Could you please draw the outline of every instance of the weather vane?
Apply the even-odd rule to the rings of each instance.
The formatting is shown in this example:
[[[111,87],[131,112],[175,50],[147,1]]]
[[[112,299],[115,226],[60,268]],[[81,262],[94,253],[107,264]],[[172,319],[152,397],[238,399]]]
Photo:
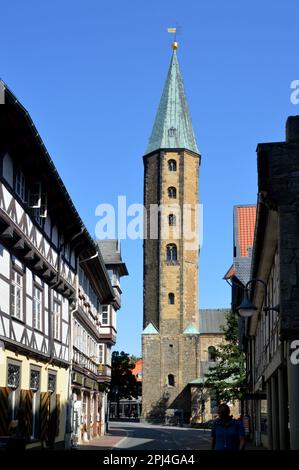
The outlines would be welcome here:
[[[178,27],[172,27],[167,29],[167,32],[170,33],[174,34],[174,42],[172,43],[172,47],[175,51],[178,47],[178,44],[176,38],[178,30]]]

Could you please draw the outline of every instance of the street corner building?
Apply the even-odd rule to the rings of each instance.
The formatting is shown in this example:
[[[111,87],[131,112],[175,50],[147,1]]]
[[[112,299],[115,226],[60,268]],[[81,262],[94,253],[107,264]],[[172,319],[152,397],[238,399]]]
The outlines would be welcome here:
[[[208,362],[208,358],[202,359],[203,352],[201,344],[206,346],[204,351],[208,356],[208,348],[217,344],[219,331],[201,341],[200,326],[200,312],[198,306],[198,270],[199,242],[196,236],[192,245],[186,231],[187,219],[183,208],[192,208],[187,222],[198,235],[199,173],[201,159],[192,125],[177,57],[177,45],[175,41],[170,65],[156,117],[144,159],[144,204],[146,212],[144,251],[144,302],[142,344],[142,418],[153,421],[163,421],[174,413],[188,423],[195,411],[191,411],[191,389],[197,385],[193,382],[201,377],[201,362]],[[152,207],[159,207],[157,226],[153,226]]]
[[[239,318],[239,338],[240,348],[246,355],[247,388],[245,398],[245,412],[251,419],[251,437],[256,445],[273,450],[299,449],[299,363],[298,359],[299,331],[299,264],[298,260],[299,240],[298,210],[299,204],[299,116],[290,116],[286,123],[286,140],[282,142],[265,143],[257,145],[258,181],[258,195],[257,206],[243,218],[243,230],[249,234],[248,252],[247,261],[240,262],[242,247],[237,245],[234,265],[227,276],[234,281],[232,291],[232,309],[237,312],[237,306],[241,304],[244,288],[249,282],[248,297],[252,306],[247,316]]]
[[[0,108],[0,350],[0,440],[7,438],[9,422],[16,418],[19,407],[25,410],[31,441],[29,446],[63,447],[89,439],[104,432],[107,406],[106,393],[111,374],[111,347],[116,341],[116,312],[120,307],[120,277],[127,274],[126,265],[122,262],[117,241],[94,241],[83,224],[29,114],[5,84],[1,82],[5,106]]]

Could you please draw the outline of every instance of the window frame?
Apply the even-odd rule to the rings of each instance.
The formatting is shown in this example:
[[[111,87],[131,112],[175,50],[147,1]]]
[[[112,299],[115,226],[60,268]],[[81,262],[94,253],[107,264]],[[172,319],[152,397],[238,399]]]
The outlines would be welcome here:
[[[105,360],[105,345],[101,343],[99,345],[98,343],[99,350],[98,348],[99,353],[98,358],[99,364],[104,364]]]
[[[56,371],[52,370],[49,370],[47,376],[47,391],[52,394],[57,392],[57,375]],[[50,382],[49,380],[50,376],[55,377],[55,386],[53,390],[51,390],[49,386]]]
[[[17,265],[13,264],[11,271],[10,297],[10,312],[11,316],[17,320],[24,322],[24,316],[25,312],[24,305],[24,273]],[[19,294],[19,317],[16,313],[18,309],[16,302],[17,297],[16,292],[20,293]],[[21,281],[20,285],[15,279],[15,276],[18,276]]]
[[[176,215],[172,213],[168,215],[168,222],[169,226],[176,226]]]
[[[53,339],[58,341],[61,342],[61,338],[62,330],[61,326],[62,314],[62,307],[61,302],[54,298],[53,301]],[[55,306],[57,305],[59,309],[58,313],[55,310]],[[59,333],[57,336],[57,332]],[[58,330],[57,328],[58,325]]]
[[[32,327],[36,330],[43,332],[43,294],[44,296],[43,288],[38,284],[34,281],[33,280],[32,293]],[[36,326],[35,318],[35,314],[36,304],[40,305],[39,306],[39,320]],[[40,296],[39,300],[36,296],[35,298],[35,292],[39,292]]]
[[[177,170],[177,164],[176,160],[172,159],[169,159],[168,162],[168,171],[171,172],[176,172]]]
[[[166,261],[170,263],[173,262],[177,262],[178,258],[177,245],[172,243],[166,245]]]
[[[104,327],[105,326],[109,325],[109,305],[102,305],[101,319],[102,320],[101,323]],[[107,308],[107,311],[104,312],[103,309],[106,308]],[[105,312],[105,320],[104,322],[104,317],[103,315]]]
[[[208,348],[207,353],[208,351],[208,362],[216,362],[216,347],[212,345],[211,344]]]
[[[10,404],[11,420],[14,420],[16,418],[18,406],[19,406],[19,391],[21,390],[22,376],[22,362],[9,358],[7,359],[6,374],[6,381],[7,387],[11,389],[10,395],[11,399],[10,400]],[[12,366],[17,367],[19,368],[19,372],[18,383],[15,387],[11,385],[9,385],[9,367]]]
[[[26,201],[26,181],[24,173],[19,169],[15,172],[14,189],[14,191],[21,200],[21,201],[25,203]]]
[[[169,186],[167,190],[169,200],[170,199],[176,199],[177,197],[177,191],[176,187],[172,186]]]

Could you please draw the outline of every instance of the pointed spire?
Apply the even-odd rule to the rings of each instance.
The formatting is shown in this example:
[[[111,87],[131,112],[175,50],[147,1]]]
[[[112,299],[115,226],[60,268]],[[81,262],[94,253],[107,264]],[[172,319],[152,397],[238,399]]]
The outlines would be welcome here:
[[[173,51],[172,57],[168,73],[163,92],[147,149],[146,154],[161,148],[185,148],[197,153],[199,153],[192,125],[184,90],[183,81],[180,72],[176,52],[178,45],[175,41],[172,45]]]

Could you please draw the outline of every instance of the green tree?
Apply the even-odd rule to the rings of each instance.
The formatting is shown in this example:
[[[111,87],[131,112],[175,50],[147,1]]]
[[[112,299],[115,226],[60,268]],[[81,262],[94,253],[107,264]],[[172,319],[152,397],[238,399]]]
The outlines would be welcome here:
[[[119,417],[120,411],[119,407],[119,403],[122,398],[137,398],[138,394],[138,386],[137,381],[135,377],[132,373],[134,366],[128,353],[115,351],[112,354],[112,366],[111,379],[110,390],[108,395],[109,401],[116,401],[117,405],[117,417]]]
[[[215,352],[215,366],[210,368],[208,372],[205,375],[206,378],[205,385],[213,389],[217,402],[223,401],[227,402],[236,400],[238,399],[242,401],[244,394],[246,381],[245,362],[245,354],[239,350],[238,341],[238,321],[236,316],[231,310],[226,316],[226,325],[222,327],[226,342],[218,347]]]
[[[133,365],[135,368],[136,362],[140,359],[141,359],[140,357],[133,355],[130,356],[130,361]]]

